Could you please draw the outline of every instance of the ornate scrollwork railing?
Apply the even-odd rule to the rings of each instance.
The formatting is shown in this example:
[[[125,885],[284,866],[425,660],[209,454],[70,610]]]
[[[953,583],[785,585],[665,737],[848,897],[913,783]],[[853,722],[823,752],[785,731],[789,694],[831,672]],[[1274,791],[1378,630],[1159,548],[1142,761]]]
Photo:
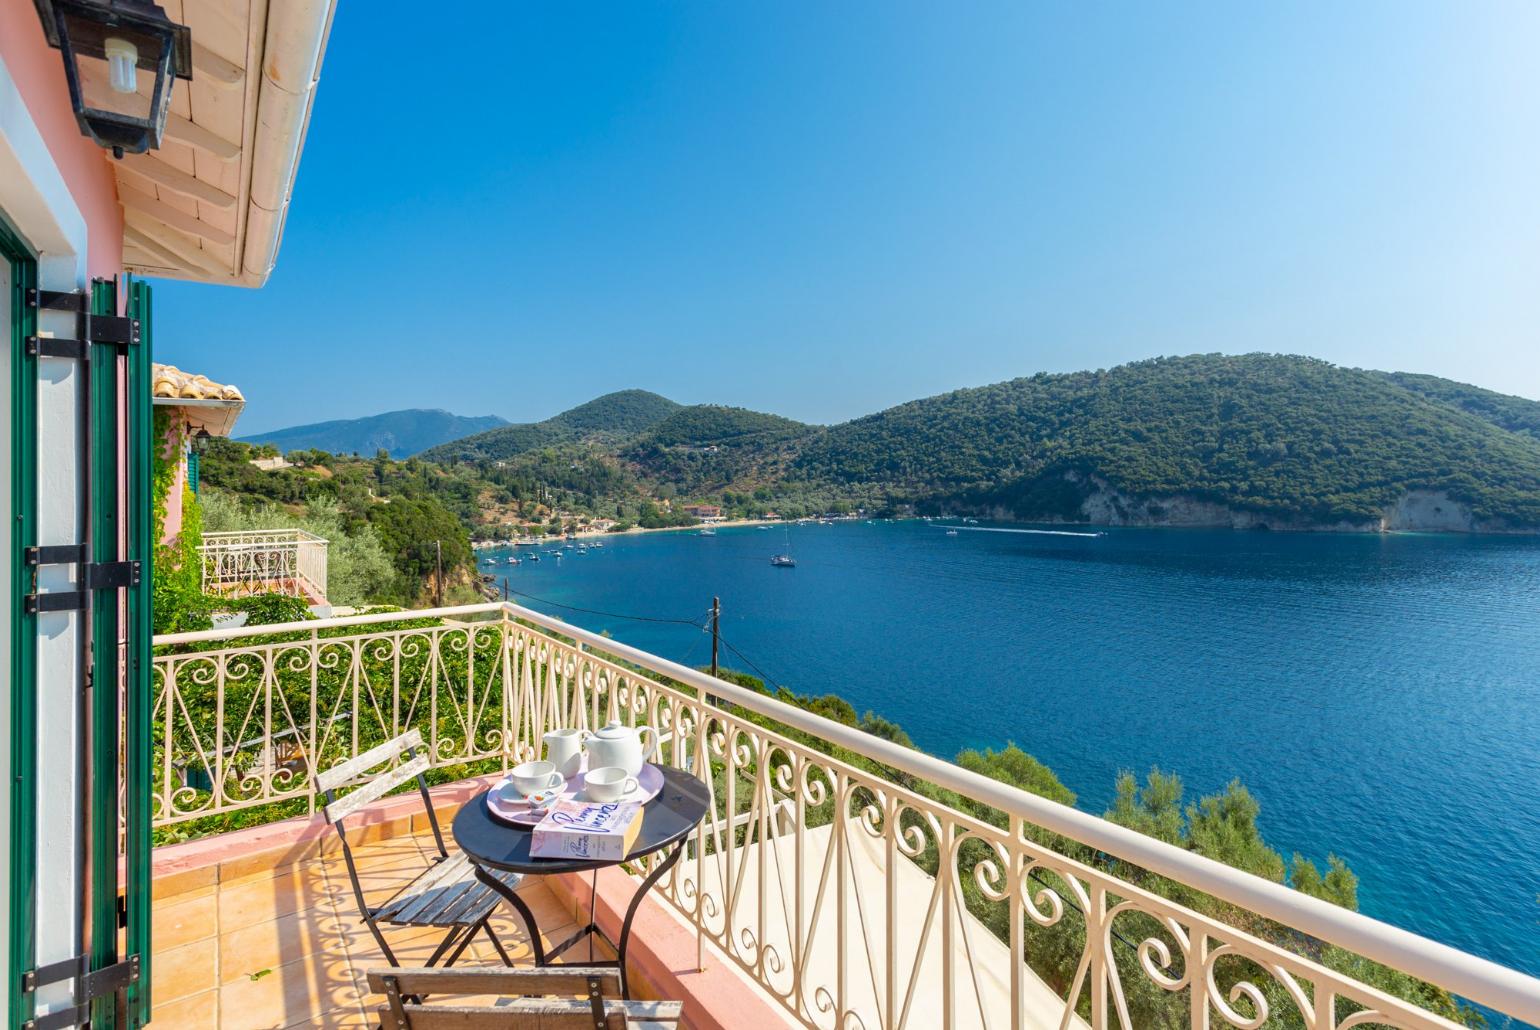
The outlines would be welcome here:
[[[328,540],[296,528],[278,530],[211,532],[204,534],[200,552],[203,564],[202,579],[204,592],[236,596],[270,592],[322,600],[327,596]]]
[[[1226,1027],[1343,1030],[1359,1027],[1448,1028],[1456,1025],[1437,1012],[1368,986],[1352,975],[1373,960],[1521,1019],[1540,1019],[1540,982],[746,690],[512,605],[483,605],[437,612],[362,617],[278,628],[277,639],[232,640],[233,632],[182,635],[156,660],[163,775],[155,799],[161,824],[302,795],[309,789],[303,764],[280,774],[269,730],[289,732],[306,760],[328,765],[409,726],[420,726],[438,767],[521,761],[556,726],[595,727],[610,719],[655,726],[663,743],[659,759],[707,778],[715,803],[658,891],[710,944],[808,1027]],[[206,789],[179,785],[173,770],[191,757],[214,782]],[[1172,901],[1167,883],[1181,885],[1187,905]]]

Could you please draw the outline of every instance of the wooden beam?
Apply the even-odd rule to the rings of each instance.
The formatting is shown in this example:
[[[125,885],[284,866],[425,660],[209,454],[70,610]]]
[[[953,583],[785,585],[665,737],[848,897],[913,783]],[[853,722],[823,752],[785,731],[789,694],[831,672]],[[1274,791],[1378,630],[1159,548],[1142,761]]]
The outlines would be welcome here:
[[[125,207],[147,215],[171,227],[217,244],[234,245],[235,239],[230,233],[208,224],[129,185],[119,182],[119,200]]]
[[[135,173],[141,175],[162,187],[168,188],[186,197],[224,209],[233,209],[236,204],[236,198],[213,185],[198,179],[148,154],[127,156],[124,160],[124,166]]]
[[[245,78],[245,71],[241,67],[209,50],[195,41],[192,45],[192,61],[195,81],[200,75],[222,87],[231,88],[240,86]]]
[[[174,113],[168,113],[165,131],[167,136],[197,148],[222,161],[234,161],[240,157],[242,147],[225,139],[206,128]]]
[[[125,229],[125,239],[133,245],[171,266],[190,270],[212,276],[229,277],[231,273],[229,268],[220,266],[216,255],[189,245],[164,232],[155,234],[151,227],[142,225],[127,225]]]

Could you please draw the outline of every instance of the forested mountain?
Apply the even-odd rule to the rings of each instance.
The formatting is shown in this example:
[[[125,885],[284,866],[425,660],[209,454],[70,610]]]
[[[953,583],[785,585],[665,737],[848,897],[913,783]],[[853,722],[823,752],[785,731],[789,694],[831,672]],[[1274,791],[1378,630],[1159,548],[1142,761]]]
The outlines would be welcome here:
[[[805,442],[821,430],[784,417],[717,405],[698,405],[681,409],[618,451],[619,460],[643,480],[658,487],[668,486],[681,496],[718,495],[723,491],[749,491],[785,480],[788,466]]]
[[[439,444],[506,425],[506,420],[494,415],[474,417],[459,416],[440,409],[408,409],[355,419],[336,420],[287,428],[240,438],[244,442],[273,445],[281,451],[317,449],[333,453],[373,456],[378,450],[385,450],[392,458],[404,458]]]
[[[562,504],[619,518],[671,499],[720,502],[733,514],[810,514],[836,507],[964,513],[1030,520],[1280,528],[1540,530],[1540,404],[1433,377],[1342,368],[1308,357],[1254,354],[1159,358],[1100,371],[1034,376],[914,401],[834,427],[816,427],[761,413],[714,405],[683,407],[641,390],[612,394],[545,422],[502,428],[431,450],[424,458],[470,462],[559,495]]]
[[[527,422],[509,425],[434,448],[422,454],[430,461],[500,461],[543,448],[582,443],[619,443],[649,429],[679,410],[680,404],[645,390],[620,390],[594,399],[540,422]]]
[[[1540,439],[1540,402],[1501,393],[1429,375],[1400,372],[1379,374],[1400,386],[1436,401],[1460,408],[1504,429]]]
[[[1036,376],[916,401],[835,427],[802,452],[797,471],[847,484],[876,484],[897,494],[1027,518],[1094,518],[1098,521],[1164,521],[1171,513],[1170,499],[1210,505],[1285,525],[1375,524],[1413,494],[1446,495],[1486,529],[1540,527],[1540,441],[1498,426],[1426,391],[1414,391],[1381,374],[1341,368],[1310,358],[1255,354],[1242,356],[1203,355],[1149,360],[1104,371]],[[1173,521],[1221,521],[1219,513],[1194,511]]]

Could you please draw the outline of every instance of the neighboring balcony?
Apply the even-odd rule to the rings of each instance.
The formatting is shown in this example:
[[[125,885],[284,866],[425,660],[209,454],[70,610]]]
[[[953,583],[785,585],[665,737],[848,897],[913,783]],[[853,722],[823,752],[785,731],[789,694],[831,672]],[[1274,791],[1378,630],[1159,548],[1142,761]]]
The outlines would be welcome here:
[[[327,604],[327,540],[298,528],[262,531],[205,532],[201,549],[203,568],[203,589],[205,593],[236,597],[273,593],[302,598],[315,605]]]
[[[155,825],[165,838],[221,833],[157,850],[157,933],[177,931],[177,944],[152,960],[156,1005],[231,1025],[363,1025],[374,1007],[360,976],[381,961],[363,930],[316,803],[311,775],[416,727],[437,778],[433,801],[442,821],[508,767],[536,755],[544,732],[557,726],[596,727],[613,718],[658,729],[660,762],[698,774],[711,788],[709,815],[643,906],[630,960],[646,989],[684,1001],[691,1026],[1034,1027],[1451,1028],[1430,994],[1393,997],[1355,979],[1376,962],[1525,1022],[1540,1023],[1540,981],[822,717],[515,605],[486,604],[157,637],[152,782]],[[409,792],[368,809],[370,890],[388,892],[426,851],[420,800]],[[554,939],[589,912],[588,877],[532,877],[520,891]],[[613,868],[597,879],[599,921],[613,920],[628,878]],[[528,961],[529,942],[511,915],[497,925],[516,960]],[[629,871],[644,877],[660,859],[653,855]]]

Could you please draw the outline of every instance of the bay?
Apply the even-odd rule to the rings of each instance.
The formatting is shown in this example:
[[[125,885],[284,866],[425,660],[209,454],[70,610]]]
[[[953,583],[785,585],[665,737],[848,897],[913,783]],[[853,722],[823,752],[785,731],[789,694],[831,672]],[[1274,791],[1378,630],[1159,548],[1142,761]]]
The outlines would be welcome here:
[[[901,724],[921,748],[941,756],[1014,742],[1053,768],[1088,812],[1106,811],[1119,770],[1180,773],[1191,801],[1238,778],[1259,798],[1263,836],[1282,854],[1341,855],[1360,877],[1360,908],[1373,916],[1527,972],[1540,973],[1540,541],[1530,538],[1423,535],[1292,534],[1119,528],[1094,537],[975,532],[946,536],[939,521],[722,528],[713,536],[676,532],[605,537],[603,549],[509,567],[506,550],[484,553],[482,569],[508,581],[514,600],[669,658],[697,666],[709,661],[709,637],[696,626],[615,616],[700,622],[715,595],[722,599],[723,662],[805,694],[832,693]],[[774,569],[767,558],[789,546],[798,565]]]

